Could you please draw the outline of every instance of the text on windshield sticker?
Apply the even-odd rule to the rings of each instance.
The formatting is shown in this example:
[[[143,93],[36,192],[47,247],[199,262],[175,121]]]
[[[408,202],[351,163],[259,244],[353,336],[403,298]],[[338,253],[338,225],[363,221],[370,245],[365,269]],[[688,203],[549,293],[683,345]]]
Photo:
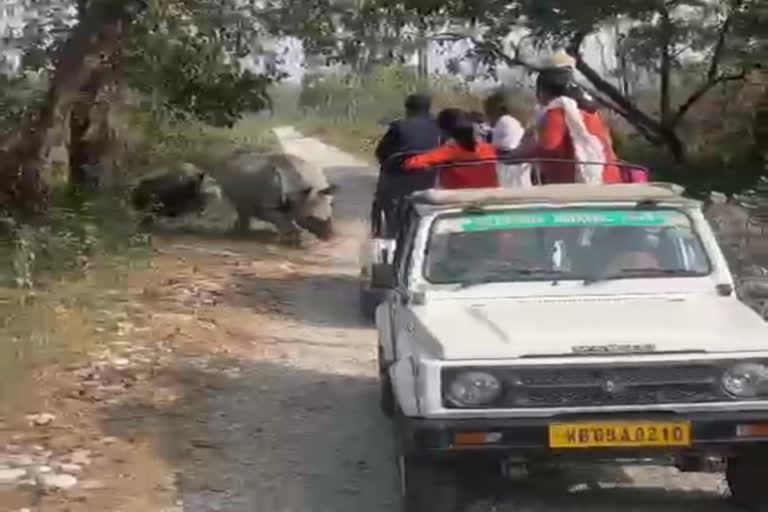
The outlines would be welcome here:
[[[614,226],[679,226],[681,222],[685,224],[686,218],[682,213],[671,210],[645,211],[627,210],[597,210],[574,209],[546,212],[514,212],[492,213],[469,216],[460,218],[460,231],[478,231],[508,229],[546,227]]]

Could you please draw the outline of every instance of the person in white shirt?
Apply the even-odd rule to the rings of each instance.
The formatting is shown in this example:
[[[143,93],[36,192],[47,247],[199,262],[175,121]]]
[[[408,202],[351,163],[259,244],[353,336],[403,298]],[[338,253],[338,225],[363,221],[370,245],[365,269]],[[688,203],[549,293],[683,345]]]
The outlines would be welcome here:
[[[517,148],[523,138],[525,131],[520,121],[512,115],[511,100],[508,92],[501,90],[490,95],[485,101],[484,106],[487,117],[492,126],[491,141],[498,151],[509,151]],[[496,166],[500,186],[505,188],[522,187],[532,187],[531,176],[531,164],[520,164],[514,165],[500,163]]]

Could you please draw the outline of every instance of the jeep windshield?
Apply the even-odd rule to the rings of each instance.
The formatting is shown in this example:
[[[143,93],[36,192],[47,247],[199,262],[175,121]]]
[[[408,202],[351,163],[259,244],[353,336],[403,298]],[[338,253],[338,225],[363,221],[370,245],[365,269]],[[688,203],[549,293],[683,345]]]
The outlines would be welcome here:
[[[711,264],[687,213],[671,208],[551,208],[502,210],[441,215],[433,222],[427,248],[424,267],[425,278],[432,284],[460,284],[464,286],[497,282],[583,280],[585,284],[616,279],[702,276],[711,273]]]

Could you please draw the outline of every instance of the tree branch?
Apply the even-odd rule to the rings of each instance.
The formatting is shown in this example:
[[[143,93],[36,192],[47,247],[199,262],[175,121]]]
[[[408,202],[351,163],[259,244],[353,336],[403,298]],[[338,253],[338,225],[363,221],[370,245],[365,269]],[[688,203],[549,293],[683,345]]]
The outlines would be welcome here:
[[[714,82],[718,76],[720,63],[725,49],[728,32],[729,32],[732,25],[735,12],[739,10],[744,3],[744,0],[736,0],[733,4],[730,12],[724,21],[719,31],[717,41],[715,45],[707,74],[707,82]]]
[[[636,126],[641,125],[649,129],[654,132],[659,132],[663,131],[663,125],[649,116],[638,107],[615,86],[606,80],[594,69],[585,61],[581,53],[580,49],[586,34],[581,33],[574,36],[566,50],[570,56],[574,58],[576,63],[576,69],[585,76],[590,83],[602,94],[609,99],[620,109],[619,113]]]
[[[675,158],[681,161],[685,159],[685,148],[678,136],[673,129],[667,127],[644,112],[637,106],[615,86],[606,80],[584,60],[580,50],[583,42],[586,37],[586,33],[576,33],[565,50],[576,61],[576,67],[599,92],[619,107],[618,113],[634,126],[645,138],[656,144],[663,144],[671,151]]]
[[[712,89],[719,84],[727,82],[745,80],[749,71],[745,69],[741,72],[737,74],[727,75],[721,75],[709,80],[703,84],[690,95],[685,102],[681,104],[671,122],[671,128],[679,124],[692,107],[708,93]]]
[[[677,110],[671,121],[671,126],[673,127],[680,123],[685,116],[696,103],[700,100],[713,88],[719,84],[731,81],[737,81],[745,79],[748,72],[746,69],[739,73],[729,75],[720,73],[720,63],[723,57],[726,45],[727,36],[732,25],[735,12],[743,6],[744,0],[736,0],[733,4],[730,12],[720,28],[706,76],[705,82],[690,95],[680,106]]]
[[[483,50],[488,54],[501,61],[509,67],[523,67],[532,71],[541,71],[540,67],[526,61],[520,57],[519,46],[515,46],[515,54],[511,56],[502,50],[497,44],[487,41],[483,41],[475,37],[465,34],[447,32],[431,36],[431,39],[442,41],[452,41],[467,40],[471,42],[475,47]]]
[[[665,4],[660,10],[661,22],[661,36],[663,40],[660,45],[659,86],[659,106],[661,118],[661,124],[667,126],[670,124],[672,116],[671,95],[671,78],[673,57],[671,53],[672,27],[671,15]]]
[[[595,100],[598,103],[607,109],[614,112],[625,119],[630,120],[630,114],[623,110],[613,102],[592,88],[584,87],[584,88]],[[643,125],[634,123],[632,123],[634,128],[645,138],[649,141],[655,144],[663,144],[663,139]]]

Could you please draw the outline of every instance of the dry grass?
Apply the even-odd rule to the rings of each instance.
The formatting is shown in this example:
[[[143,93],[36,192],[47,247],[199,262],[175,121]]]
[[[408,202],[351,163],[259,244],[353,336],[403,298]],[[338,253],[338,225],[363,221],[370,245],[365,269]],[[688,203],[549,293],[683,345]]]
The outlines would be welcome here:
[[[135,269],[147,267],[149,261],[143,253],[135,252],[120,258],[109,256],[95,262],[85,277],[78,279],[67,277],[51,278],[45,287],[31,291],[5,287],[0,288],[0,313],[2,333],[0,340],[0,399],[6,406],[26,402],[35,392],[35,381],[41,370],[51,363],[65,363],[75,359],[100,342],[108,341],[130,316],[125,310],[130,304],[130,297],[126,290],[126,278]]]

